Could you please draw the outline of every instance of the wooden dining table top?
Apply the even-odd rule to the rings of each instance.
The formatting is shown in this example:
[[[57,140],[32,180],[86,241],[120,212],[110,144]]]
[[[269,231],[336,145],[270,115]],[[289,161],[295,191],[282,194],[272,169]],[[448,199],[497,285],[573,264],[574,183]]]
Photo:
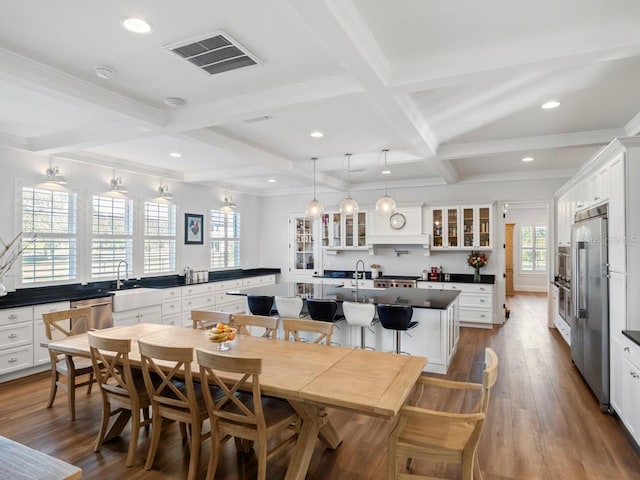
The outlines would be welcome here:
[[[424,357],[403,355],[299,342],[266,339],[261,337],[239,336],[232,342],[228,342],[230,349],[226,351],[215,350],[215,345],[207,339],[203,330],[155,324],[139,324],[94,331],[95,335],[113,338],[132,338],[130,358],[133,365],[139,365],[138,339],[161,345],[199,348],[225,355],[262,358],[261,388],[264,394],[304,403],[347,410],[363,414],[391,418],[397,414],[411,392],[427,361]],[[90,356],[87,334],[81,334],[49,342],[49,348],[62,353],[83,356]],[[199,370],[194,349],[194,359],[192,366],[194,377],[198,378]],[[224,372],[222,378],[228,377],[231,382],[238,377]]]

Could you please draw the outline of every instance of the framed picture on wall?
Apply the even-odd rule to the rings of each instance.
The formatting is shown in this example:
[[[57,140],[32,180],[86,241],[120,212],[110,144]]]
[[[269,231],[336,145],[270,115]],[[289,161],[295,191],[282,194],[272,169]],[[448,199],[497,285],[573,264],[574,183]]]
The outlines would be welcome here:
[[[185,213],[185,244],[203,244],[203,215],[197,214]]]

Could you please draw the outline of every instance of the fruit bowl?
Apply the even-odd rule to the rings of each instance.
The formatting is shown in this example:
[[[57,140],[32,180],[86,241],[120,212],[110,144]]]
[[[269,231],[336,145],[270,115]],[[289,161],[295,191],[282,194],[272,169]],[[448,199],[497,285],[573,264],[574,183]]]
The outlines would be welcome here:
[[[219,323],[214,327],[205,331],[206,338],[213,343],[215,349],[222,351],[228,350],[229,346],[225,343],[235,339],[236,333],[236,329],[224,324]]]

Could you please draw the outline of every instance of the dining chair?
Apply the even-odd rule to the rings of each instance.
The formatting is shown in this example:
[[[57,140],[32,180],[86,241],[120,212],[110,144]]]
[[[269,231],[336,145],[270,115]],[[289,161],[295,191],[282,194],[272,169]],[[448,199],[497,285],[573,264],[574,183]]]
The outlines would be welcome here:
[[[219,444],[222,439],[228,436],[253,442],[257,448],[258,480],[266,480],[267,461],[277,454],[284,452],[286,447],[295,442],[300,419],[287,401],[276,398],[261,396],[260,375],[262,371],[262,358],[235,357],[199,349],[196,351],[202,382],[217,385],[224,395],[216,401],[206,389],[204,394],[211,425],[211,454],[206,479],[211,480],[215,477],[220,449]],[[229,373],[241,377],[227,385],[219,376],[219,372]],[[270,450],[266,447],[268,439],[273,438],[278,434],[279,443]],[[281,441],[281,432],[289,429],[293,432]],[[248,389],[252,393],[238,393]]]
[[[301,297],[296,296],[292,297],[276,296],[275,299],[275,303],[278,314],[281,318],[300,318],[302,314],[302,311],[304,303]]]
[[[273,339],[277,338],[277,332],[279,321],[279,317],[274,317],[257,315],[233,314],[230,320],[230,326],[237,328],[238,335],[252,335],[248,327],[264,328],[264,333],[260,336],[267,338]]]
[[[205,329],[213,327],[218,323],[229,324],[231,315],[230,313],[202,310],[192,310],[190,314],[193,324],[193,329]]]
[[[150,402],[142,376],[138,375],[139,371],[134,375],[130,365],[129,356],[131,349],[131,340],[101,337],[88,332],[88,339],[94,373],[102,394],[103,405],[100,429],[94,447],[94,452],[99,452],[102,445],[120,432],[125,425],[121,423],[131,417],[131,436],[125,464],[128,468],[133,464],[137,447],[140,428],[151,424],[149,413]],[[106,438],[110,418],[116,414],[120,415],[115,422],[120,429]],[[142,410],[142,421],[140,414]]]
[[[193,383],[191,364],[194,358],[194,349],[189,347],[172,347],[153,344],[138,340],[143,376],[152,409],[152,437],[145,465],[145,471],[152,468],[160,438],[163,418],[179,422],[183,439],[186,435],[185,425],[189,427],[190,459],[188,473],[188,480],[196,480],[200,454],[201,442],[209,438],[210,432],[202,433],[203,422],[208,416],[201,385]],[[160,381],[154,381],[153,374],[158,377]]]
[[[246,296],[248,308],[251,314],[255,315],[270,316],[274,301],[274,296],[254,295],[250,294]]]
[[[401,349],[401,332],[409,330],[418,326],[419,322],[411,320],[413,313],[413,307],[406,305],[384,304],[378,304],[377,307],[378,317],[383,328],[395,331],[395,353],[399,354],[404,353]]]
[[[331,345],[331,340],[333,332],[333,323],[324,322],[311,320],[283,318],[284,338],[287,341],[306,341],[306,339],[299,336],[300,332],[312,333],[318,335],[313,342],[319,344],[324,343],[329,346]]]
[[[49,349],[51,364],[51,384],[49,400],[47,408],[51,408],[55,400],[58,386],[66,391],[68,407],[71,420],[75,421],[75,389],[80,387],[87,386],[87,394],[91,393],[92,385],[95,380],[93,367],[90,359],[62,354]],[[86,332],[89,318],[91,314],[91,307],[77,308],[46,313],[42,315],[45,328],[45,334],[48,341],[52,341],[61,337],[66,337]],[[88,375],[88,379],[78,383],[77,378],[83,375]],[[66,377],[66,383],[61,381],[61,377]]]
[[[344,301],[342,305],[347,324],[360,328],[360,345],[361,349],[366,349],[366,330],[373,325],[376,312],[375,304]]]
[[[477,447],[488,409],[491,389],[496,382],[498,370],[498,359],[493,349],[485,348],[485,366],[481,384],[446,380],[423,376],[418,378],[418,400],[425,385],[448,389],[479,392],[478,398],[470,413],[457,413],[438,411],[411,405],[406,405],[401,408],[399,421],[390,435],[388,449],[388,473],[387,478],[408,480],[412,478],[421,479],[426,477],[413,473],[413,458],[427,459],[433,462],[456,463],[462,466],[462,480],[482,479],[477,456]],[[400,473],[398,467],[398,457],[407,457],[406,467],[409,473]]]

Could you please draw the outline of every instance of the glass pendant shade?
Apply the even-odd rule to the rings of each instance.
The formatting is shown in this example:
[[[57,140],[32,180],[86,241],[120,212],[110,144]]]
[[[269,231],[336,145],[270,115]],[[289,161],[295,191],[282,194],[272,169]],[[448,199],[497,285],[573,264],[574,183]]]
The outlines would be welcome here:
[[[392,198],[386,193],[376,201],[376,212],[381,216],[390,216],[396,208],[396,203],[393,198]]]
[[[384,195],[377,200],[376,205],[376,211],[378,215],[383,216],[389,216],[395,211],[396,207],[396,202],[387,194],[386,179],[385,181],[385,191]],[[387,168],[387,150],[383,150],[384,154],[384,172],[390,173]]]
[[[312,217],[317,217],[322,214],[324,208],[322,204],[316,199],[316,163],[317,157],[312,157],[313,165],[313,192],[314,196],[312,201],[306,206],[305,215]]]
[[[350,195],[340,203],[339,208],[341,214],[354,214],[358,212],[359,206],[357,201],[353,200]]]

